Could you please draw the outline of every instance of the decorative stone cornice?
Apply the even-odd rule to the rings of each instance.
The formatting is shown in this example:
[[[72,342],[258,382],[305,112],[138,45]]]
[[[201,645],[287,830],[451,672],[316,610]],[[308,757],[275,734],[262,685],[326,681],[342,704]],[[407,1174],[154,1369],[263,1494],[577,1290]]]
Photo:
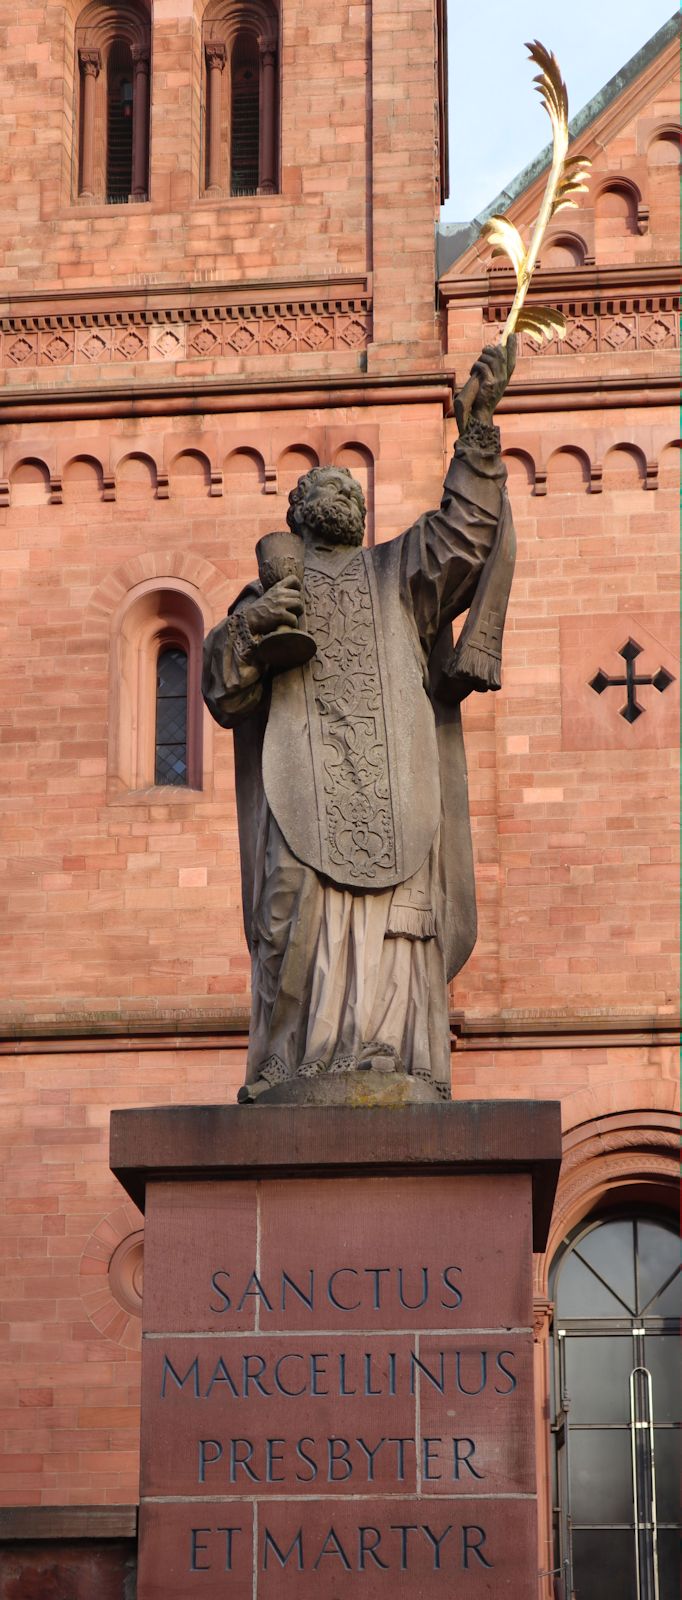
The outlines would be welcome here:
[[[568,271],[538,271],[528,302],[549,303],[564,314],[567,326],[565,338],[538,346],[524,334],[520,341],[519,356],[591,354],[615,355],[636,350],[654,352],[679,349],[680,264],[675,262],[601,269],[588,265]],[[439,290],[442,307],[452,312],[481,307],[485,331],[504,327],[516,287],[512,272],[496,269],[475,278],[440,281]]]
[[[3,335],[0,364],[8,370],[23,368],[173,361],[285,355],[329,350],[362,351],[372,338],[372,297],[364,278],[326,284],[223,286],[141,292],[132,290],[80,296],[69,294],[13,296],[0,311],[0,329]]]

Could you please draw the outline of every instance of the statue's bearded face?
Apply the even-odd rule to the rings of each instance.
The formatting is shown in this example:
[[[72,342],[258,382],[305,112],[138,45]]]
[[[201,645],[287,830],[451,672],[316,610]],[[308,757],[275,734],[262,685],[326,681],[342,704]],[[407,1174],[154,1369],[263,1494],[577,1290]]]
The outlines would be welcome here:
[[[299,479],[297,486],[289,495],[288,524],[292,531],[302,535],[307,542],[320,544],[359,546],[363,543],[366,509],[362,489],[346,468],[315,468]]]

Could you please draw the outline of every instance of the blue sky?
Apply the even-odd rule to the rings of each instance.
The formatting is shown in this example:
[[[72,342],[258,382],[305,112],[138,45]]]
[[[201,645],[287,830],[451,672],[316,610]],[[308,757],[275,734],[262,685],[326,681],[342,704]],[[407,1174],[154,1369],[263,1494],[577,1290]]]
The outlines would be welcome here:
[[[548,143],[551,126],[532,85],[533,69],[523,42],[537,38],[557,55],[568,88],[570,113],[575,114],[675,12],[674,0],[569,0],[469,0],[448,0],[450,124],[450,198],[442,212],[443,224],[471,220]]]

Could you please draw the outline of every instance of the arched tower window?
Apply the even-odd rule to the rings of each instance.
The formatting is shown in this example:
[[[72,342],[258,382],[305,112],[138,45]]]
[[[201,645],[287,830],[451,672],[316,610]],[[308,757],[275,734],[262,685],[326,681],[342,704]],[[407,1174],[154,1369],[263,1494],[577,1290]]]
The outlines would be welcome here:
[[[564,1584],[559,1593],[574,1600],[673,1600],[678,1582],[680,1418],[677,1372],[679,1319],[682,1303],[679,1243],[675,1228],[658,1214],[641,1211],[607,1216],[584,1222],[566,1242],[553,1268],[550,1291],[555,1302],[552,1415],[556,1452],[557,1561]]]
[[[133,65],[130,47],[124,40],[115,39],[109,51],[107,78],[107,143],[106,166],[106,198],[109,203],[127,202],[132,190],[133,132]]]
[[[278,14],[272,0],[210,0],[204,17],[204,191],[217,197],[275,193],[278,189]]]
[[[121,0],[121,4],[107,4],[105,0],[92,0],[79,17],[76,32],[77,77],[79,94],[78,129],[77,193],[84,200],[119,204],[148,198],[149,180],[150,51],[151,44],[148,0]]]
[[[244,30],[237,35],[232,49],[231,72],[230,191],[232,195],[256,194],[259,182],[259,62],[258,41],[254,34]]]
[[[206,623],[202,611],[186,584],[177,589],[160,580],[144,580],[127,599],[112,638],[110,739],[108,767],[110,793],[145,790],[155,786],[200,790],[203,785],[203,735],[204,711],[201,690],[202,649]]]
[[[155,770],[154,782],[158,785],[188,785],[188,650],[182,644],[162,642],[158,652],[156,670]]]

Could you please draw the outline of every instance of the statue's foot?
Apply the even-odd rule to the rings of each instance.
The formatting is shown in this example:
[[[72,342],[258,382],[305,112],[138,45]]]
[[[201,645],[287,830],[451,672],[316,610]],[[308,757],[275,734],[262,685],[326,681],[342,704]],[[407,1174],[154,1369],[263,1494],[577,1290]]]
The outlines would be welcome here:
[[[404,1073],[406,1069],[398,1053],[393,1046],[380,1041],[376,1041],[371,1044],[363,1046],[358,1062],[358,1071],[373,1071],[383,1074]]]
[[[262,1095],[273,1087],[270,1081],[265,1078],[261,1078],[253,1082],[249,1082],[242,1085],[238,1091],[237,1098],[237,1102],[240,1104],[254,1103]]]

